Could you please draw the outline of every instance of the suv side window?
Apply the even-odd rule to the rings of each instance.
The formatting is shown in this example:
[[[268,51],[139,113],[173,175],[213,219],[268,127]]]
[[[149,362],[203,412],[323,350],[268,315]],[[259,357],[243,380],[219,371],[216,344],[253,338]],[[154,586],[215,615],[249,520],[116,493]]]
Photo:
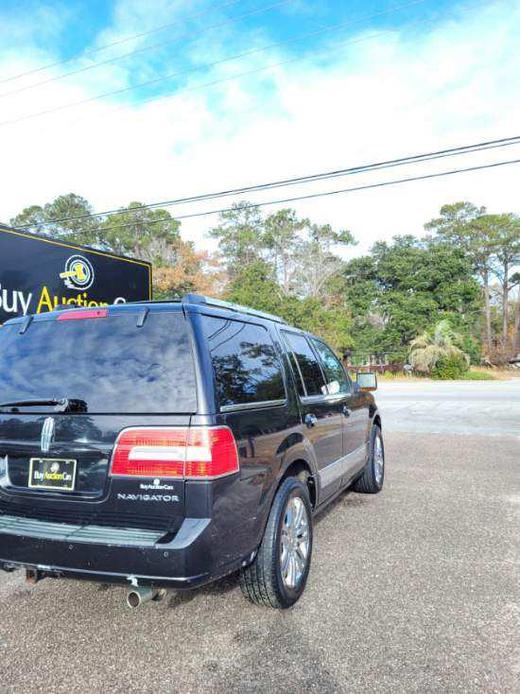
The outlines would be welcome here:
[[[202,316],[203,331],[207,341],[214,370],[218,404],[224,408],[244,404],[286,400],[286,395],[280,362],[267,329],[262,326],[245,322],[207,316]]]
[[[339,360],[330,348],[324,343],[316,338],[312,340],[315,349],[318,354],[326,380],[328,393],[332,395],[339,394],[349,393],[351,389],[350,385],[344,370]]]
[[[289,348],[292,352],[296,361],[299,373],[303,380],[305,387],[306,395],[310,396],[319,395],[324,395],[326,392],[325,384],[319,363],[308,341],[304,335],[294,333],[286,331],[282,331]],[[298,374],[295,374],[296,379],[298,380]]]
[[[296,387],[297,392],[300,397],[305,397],[306,393],[301,374],[299,366],[294,353],[291,349],[288,349],[287,352]]]

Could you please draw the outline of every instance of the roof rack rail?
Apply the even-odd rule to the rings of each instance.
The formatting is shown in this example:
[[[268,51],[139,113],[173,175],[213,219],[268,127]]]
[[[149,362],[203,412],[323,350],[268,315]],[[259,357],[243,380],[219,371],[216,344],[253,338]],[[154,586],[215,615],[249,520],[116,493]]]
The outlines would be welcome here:
[[[182,304],[203,304],[255,316],[276,322],[286,324],[286,321],[282,318],[273,314],[257,310],[237,304],[201,295],[189,293],[185,295],[182,300]]]
[[[78,306],[77,304],[72,305],[61,303],[62,304],[58,304],[54,307],[53,311],[57,311],[74,310],[80,308],[84,309],[86,307],[82,306]]]

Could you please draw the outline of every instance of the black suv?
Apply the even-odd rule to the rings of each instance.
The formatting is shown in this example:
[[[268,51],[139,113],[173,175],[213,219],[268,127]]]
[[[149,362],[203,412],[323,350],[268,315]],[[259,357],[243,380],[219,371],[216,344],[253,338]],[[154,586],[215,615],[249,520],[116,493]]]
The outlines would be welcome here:
[[[377,493],[383,486],[384,456],[380,417],[372,395],[350,378],[331,349],[322,340],[291,327],[277,317],[192,294],[180,301],[69,309],[11,320],[0,328],[0,567],[7,571],[23,567],[32,583],[44,577],[67,577],[128,584],[130,606],[161,594],[163,587],[190,588],[240,570],[242,591],[255,603],[280,608],[292,606],[304,590],[312,558],[312,517],[348,485],[360,492]],[[372,390],[376,377],[365,375]]]

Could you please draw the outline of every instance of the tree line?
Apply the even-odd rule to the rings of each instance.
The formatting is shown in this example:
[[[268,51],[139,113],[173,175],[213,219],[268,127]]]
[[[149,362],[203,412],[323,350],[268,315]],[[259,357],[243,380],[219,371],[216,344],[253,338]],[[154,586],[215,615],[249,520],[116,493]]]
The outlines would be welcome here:
[[[520,218],[512,213],[488,214],[486,209],[464,201],[442,206],[438,217],[427,222],[421,235],[397,235],[390,241],[377,241],[367,254],[346,260],[346,250],[356,246],[356,239],[349,229],[337,229],[299,217],[293,209],[283,209],[267,215],[251,203],[241,202],[221,214],[217,224],[207,231],[219,246],[216,253],[202,252],[180,236],[180,223],[165,209],[148,209],[136,201],[114,214],[97,217],[86,199],[74,194],[62,195],[46,205],[28,207],[10,221],[13,226],[23,226],[35,232],[150,261],[154,267],[154,298],[174,298],[191,291],[209,294],[276,314],[301,327],[324,336],[343,355],[384,354],[389,361],[401,363],[407,360],[415,340],[443,334],[475,364],[484,357],[497,364],[520,350],[520,303],[518,298],[520,251]]]

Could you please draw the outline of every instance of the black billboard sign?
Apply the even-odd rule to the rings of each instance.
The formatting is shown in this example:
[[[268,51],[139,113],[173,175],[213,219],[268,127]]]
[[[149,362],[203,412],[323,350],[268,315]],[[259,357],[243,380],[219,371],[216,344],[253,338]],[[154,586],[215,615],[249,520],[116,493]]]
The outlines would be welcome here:
[[[17,231],[0,225],[0,324],[12,317],[53,310],[59,305],[94,307],[117,303],[148,300],[152,299],[151,278],[151,267],[149,263]]]

